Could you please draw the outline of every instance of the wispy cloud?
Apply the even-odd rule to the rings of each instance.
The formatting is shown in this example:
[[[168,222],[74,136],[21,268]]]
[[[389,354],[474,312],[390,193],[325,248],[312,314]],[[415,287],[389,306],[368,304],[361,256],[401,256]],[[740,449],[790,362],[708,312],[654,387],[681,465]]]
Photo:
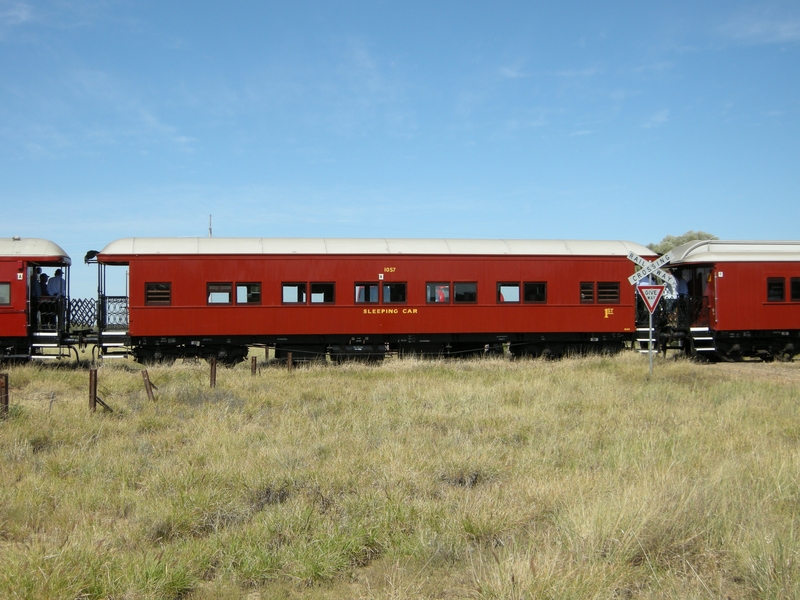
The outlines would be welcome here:
[[[149,110],[140,106],[138,112],[141,123],[146,126],[147,130],[156,135],[166,139],[186,150],[191,150],[193,142],[197,141],[193,138],[179,133],[178,128],[164,123]]]
[[[137,146],[169,145],[182,151],[191,151],[196,143],[195,139],[186,134],[158,113],[164,112],[159,104],[142,98],[142,94],[127,84],[101,70],[79,69],[65,72],[60,79],[40,87],[34,85],[30,89],[18,90],[13,105],[8,105],[0,114],[4,125],[0,129],[4,145],[15,144],[23,149],[27,155],[35,158],[54,157],[68,153],[94,152],[99,147],[125,143]]]
[[[503,78],[510,79],[514,79],[525,78],[530,77],[530,75],[522,71],[521,68],[514,66],[504,66],[499,69],[499,73]]]
[[[641,126],[646,129],[658,127],[662,126],[669,121],[669,109],[663,109],[651,115],[649,119]]]
[[[72,146],[72,142],[69,136],[52,127],[45,125],[33,124],[27,132],[28,138],[21,142],[27,154],[35,158],[53,158],[58,153]]]
[[[351,38],[337,57],[338,63],[331,73],[322,77],[320,87],[321,96],[328,104],[325,120],[338,132],[348,135],[361,135],[377,127],[386,130],[391,136],[410,137],[416,134],[415,114],[408,105],[402,80],[393,71],[393,64],[382,58],[367,41],[359,38]]]
[[[352,39],[349,44],[349,48],[345,58],[346,62],[343,70],[350,82],[351,88],[371,98],[381,97],[391,93],[381,73],[378,60],[373,54],[366,42],[360,39]]]
[[[659,61],[661,62],[647,64],[638,66],[633,68],[631,72],[636,73],[660,72],[674,67],[675,63],[672,61]]]
[[[545,127],[550,124],[550,122],[543,112],[539,117],[519,119],[521,118],[513,118],[506,121],[506,126],[508,130],[514,131],[531,128],[538,128]]]
[[[33,19],[33,9],[28,3],[9,0],[0,0],[0,26],[8,26],[19,25]]]
[[[600,73],[600,69],[596,68],[587,68],[583,69],[561,70],[556,72],[557,76],[565,78],[581,78],[592,77]]]
[[[615,102],[619,102],[623,101],[627,99],[636,93],[629,90],[623,89],[617,89],[609,92],[609,98]]]
[[[779,15],[772,13],[757,13],[753,11],[746,11],[735,16],[723,24],[720,28],[722,35],[740,43],[749,44],[794,43],[800,42],[800,15]]]
[[[128,89],[127,86],[103,71],[84,69],[73,73],[69,85],[73,90],[76,101],[87,100],[92,103],[97,103],[101,112],[109,111],[122,117],[121,121],[116,118],[113,122],[128,123],[117,130],[117,135],[130,136],[132,131],[138,131],[140,135],[154,136],[174,143],[185,149],[195,140],[180,133],[176,127],[165,123],[155,113],[153,109],[140,99],[136,93]]]
[[[458,116],[462,118],[469,117],[487,102],[487,94],[485,90],[476,91],[470,90],[466,90],[458,93],[456,100],[455,111]]]
[[[25,0],[0,0],[0,28],[33,24],[52,30],[65,30],[90,26],[107,17],[114,2],[107,0],[39,0],[32,2]]]

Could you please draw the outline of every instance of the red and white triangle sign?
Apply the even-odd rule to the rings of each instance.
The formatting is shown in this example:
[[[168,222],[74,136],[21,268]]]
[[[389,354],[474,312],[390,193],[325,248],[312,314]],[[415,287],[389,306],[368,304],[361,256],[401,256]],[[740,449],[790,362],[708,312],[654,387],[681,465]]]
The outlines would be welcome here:
[[[663,285],[640,285],[637,289],[645,304],[651,314],[654,312],[657,305],[663,294],[665,286]]]

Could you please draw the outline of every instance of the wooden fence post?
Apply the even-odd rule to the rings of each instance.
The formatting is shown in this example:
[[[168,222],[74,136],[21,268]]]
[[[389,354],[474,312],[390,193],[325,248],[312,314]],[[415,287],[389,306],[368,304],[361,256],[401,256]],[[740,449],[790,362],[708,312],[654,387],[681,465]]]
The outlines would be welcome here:
[[[153,390],[153,385],[151,384],[147,370],[143,370],[142,373],[145,388],[149,401],[155,401]]]
[[[89,374],[89,409],[92,413],[96,412],[97,394],[97,369],[90,369]]]
[[[287,367],[289,371],[292,371],[293,367],[292,356],[292,352],[290,351],[288,352],[287,353]]]
[[[217,362],[215,357],[210,358],[210,387],[215,389],[216,383],[216,370]]]
[[[254,355],[251,359],[251,375],[254,376],[257,374],[257,359]]]
[[[0,419],[4,420],[8,418],[9,414],[9,395],[8,374],[4,373],[0,373]]]

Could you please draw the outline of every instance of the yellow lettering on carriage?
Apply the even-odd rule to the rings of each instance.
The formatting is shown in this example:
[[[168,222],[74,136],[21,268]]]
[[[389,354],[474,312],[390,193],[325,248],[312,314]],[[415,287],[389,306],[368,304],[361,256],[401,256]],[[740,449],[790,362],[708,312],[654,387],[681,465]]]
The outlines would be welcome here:
[[[403,308],[402,311],[398,308],[362,308],[362,314],[367,315],[396,315],[400,314],[407,315],[414,315],[418,314],[418,308]]]
[[[605,308],[604,311],[605,315],[604,318],[609,318],[609,317],[614,315],[614,309],[612,308]]]
[[[362,314],[377,315],[395,315],[400,314],[400,309],[396,308],[362,308]],[[413,311],[415,314],[417,309],[403,309],[403,314],[409,314]]]

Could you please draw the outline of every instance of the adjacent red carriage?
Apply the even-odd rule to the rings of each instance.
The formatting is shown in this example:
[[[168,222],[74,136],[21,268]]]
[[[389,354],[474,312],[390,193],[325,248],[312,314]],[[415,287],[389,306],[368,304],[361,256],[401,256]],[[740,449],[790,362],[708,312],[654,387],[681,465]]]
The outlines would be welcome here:
[[[52,356],[41,351],[46,348],[61,348],[64,335],[68,328],[67,312],[70,258],[64,250],[52,241],[43,239],[15,237],[0,239],[0,358],[28,358],[32,356]],[[59,284],[60,292],[47,295],[46,289],[39,295],[38,278],[42,270],[50,270],[50,275],[56,275],[57,270],[63,282]]]
[[[762,242],[709,240],[690,242],[672,250],[674,275],[685,283],[684,292],[678,300],[673,331],[685,339],[687,350],[692,353],[734,360],[746,357],[789,360],[800,351],[800,242]]]
[[[502,351],[504,344],[515,354],[559,354],[571,351],[618,350],[631,340],[635,329],[635,297],[627,278],[635,268],[627,258],[629,252],[652,257],[654,253],[639,244],[616,241],[553,241],[498,240],[131,238],[114,241],[97,254],[103,284],[106,266],[123,265],[128,269],[129,298],[109,297],[102,286],[101,306],[129,304],[128,319],[117,319],[127,327],[126,338],[138,360],[165,359],[181,356],[213,357],[234,363],[244,358],[249,345],[273,345],[278,358],[291,351],[294,357],[382,357],[387,352],[454,355]],[[101,318],[101,334],[111,332],[116,326]]]

